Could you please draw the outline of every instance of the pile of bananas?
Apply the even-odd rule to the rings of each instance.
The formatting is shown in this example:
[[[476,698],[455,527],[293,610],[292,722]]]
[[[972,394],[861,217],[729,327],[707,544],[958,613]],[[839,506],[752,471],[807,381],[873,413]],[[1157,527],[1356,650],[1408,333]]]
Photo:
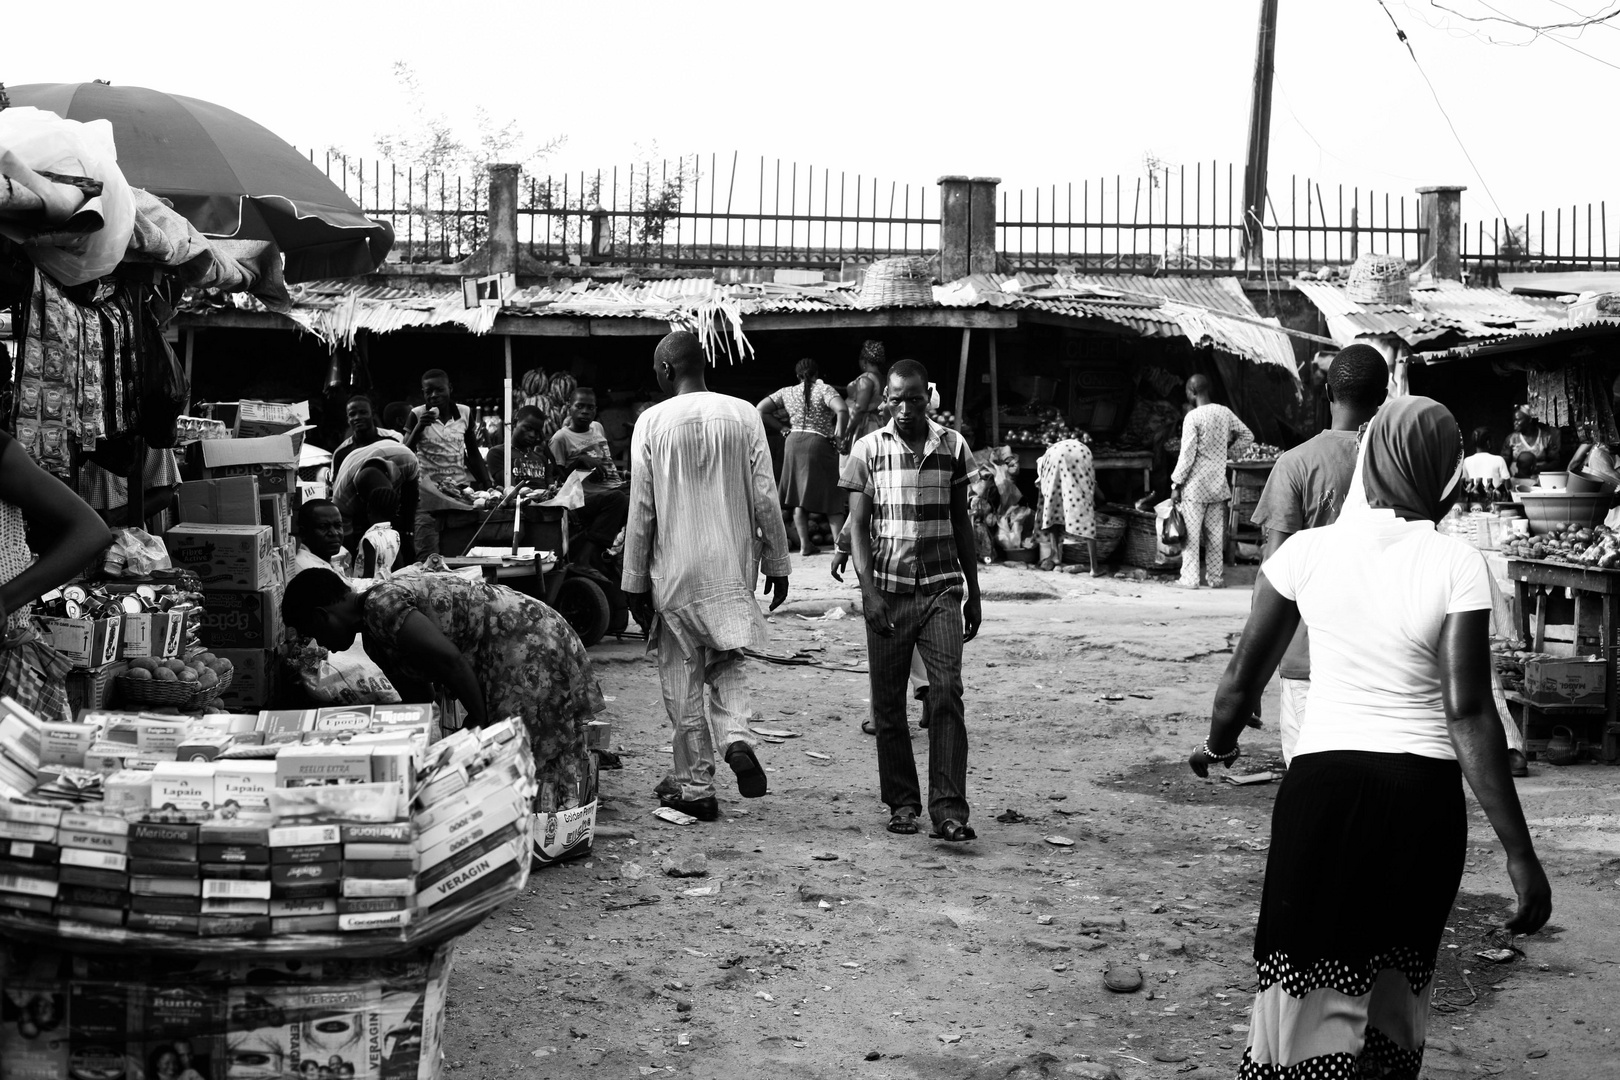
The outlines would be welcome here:
[[[519,380],[523,397],[514,405],[531,405],[541,410],[545,417],[543,438],[548,441],[555,432],[568,424],[567,412],[570,399],[577,386],[577,380],[570,374],[563,372],[548,376],[546,370],[537,367],[526,371]]]

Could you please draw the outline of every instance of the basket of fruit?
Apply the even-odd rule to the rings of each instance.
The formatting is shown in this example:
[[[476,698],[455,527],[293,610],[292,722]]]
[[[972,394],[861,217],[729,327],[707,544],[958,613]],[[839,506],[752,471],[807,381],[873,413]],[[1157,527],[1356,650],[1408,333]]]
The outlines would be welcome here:
[[[232,685],[234,669],[230,661],[205,652],[186,660],[143,657],[130,660],[130,669],[116,679],[119,700],[127,704],[196,708],[211,702]]]

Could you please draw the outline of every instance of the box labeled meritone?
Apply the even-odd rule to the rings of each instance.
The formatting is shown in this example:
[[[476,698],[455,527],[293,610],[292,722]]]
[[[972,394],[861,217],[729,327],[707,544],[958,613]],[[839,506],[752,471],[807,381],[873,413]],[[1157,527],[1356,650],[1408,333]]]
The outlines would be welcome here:
[[[281,574],[274,556],[271,530],[265,526],[196,524],[183,523],[172,527],[165,533],[164,540],[176,568],[189,570],[196,574],[206,589],[264,589],[280,583]]]

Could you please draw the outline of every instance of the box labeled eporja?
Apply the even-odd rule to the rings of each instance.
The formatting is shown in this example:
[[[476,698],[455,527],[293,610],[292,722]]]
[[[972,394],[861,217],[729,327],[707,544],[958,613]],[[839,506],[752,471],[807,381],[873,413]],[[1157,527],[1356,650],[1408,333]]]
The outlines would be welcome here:
[[[231,525],[182,523],[169,529],[164,538],[170,557],[176,568],[190,570],[198,576],[204,586],[211,589],[263,589],[279,583],[281,576],[273,557],[272,532],[268,526]]]

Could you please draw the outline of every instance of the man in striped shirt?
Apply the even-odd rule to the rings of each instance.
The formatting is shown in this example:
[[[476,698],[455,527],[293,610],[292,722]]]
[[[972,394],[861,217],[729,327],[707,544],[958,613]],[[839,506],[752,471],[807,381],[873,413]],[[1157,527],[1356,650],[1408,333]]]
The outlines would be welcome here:
[[[632,438],[630,500],[621,585],[635,619],[648,631],[649,650],[656,652],[664,703],[673,726],[673,769],[655,789],[666,806],[711,822],[720,815],[713,780],[717,755],[735,772],[740,794],[753,798],[767,794],[767,778],[755,755],[748,725],[752,713],[744,673],[744,648],[764,646],[767,629],[752,591],[763,568],[773,610],[785,600],[790,566],[785,529],[763,425],[754,405],[706,390],[705,356],[695,335],[681,331],[667,335],[656,348],[654,366],[661,389],[675,396],[647,410],[636,422]]]
[[[856,442],[839,484],[851,491],[849,532],[867,627],[871,697],[876,731],[881,797],[891,812],[889,832],[915,834],[922,801],[906,719],[905,687],[913,648],[920,653],[928,673],[929,755],[929,812],[936,837],[953,841],[973,840],[965,791],[967,750],[961,678],[962,646],[979,631],[981,609],[967,488],[975,470],[963,436],[928,419],[928,375],[920,363],[902,359],[890,369],[886,390],[892,421]]]

